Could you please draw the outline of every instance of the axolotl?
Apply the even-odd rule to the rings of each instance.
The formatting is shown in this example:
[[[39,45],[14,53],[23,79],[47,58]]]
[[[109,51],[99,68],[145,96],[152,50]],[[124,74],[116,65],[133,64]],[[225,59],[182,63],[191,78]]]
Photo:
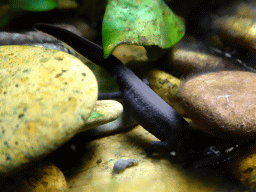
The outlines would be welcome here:
[[[231,157],[225,150],[219,150],[216,146],[217,139],[197,130],[193,129],[186,120],[159,96],[120,61],[112,55],[105,60],[103,56],[103,49],[98,45],[65,29],[52,25],[39,23],[34,25],[35,29],[46,33],[62,41],[86,58],[109,72],[117,83],[122,94],[123,99],[129,107],[137,121],[143,128],[157,137],[160,141],[151,142],[150,145],[153,152],[164,148],[168,153],[175,152],[177,157],[192,167],[198,167],[210,165],[225,161]],[[229,147],[233,146],[235,143],[230,143]]]

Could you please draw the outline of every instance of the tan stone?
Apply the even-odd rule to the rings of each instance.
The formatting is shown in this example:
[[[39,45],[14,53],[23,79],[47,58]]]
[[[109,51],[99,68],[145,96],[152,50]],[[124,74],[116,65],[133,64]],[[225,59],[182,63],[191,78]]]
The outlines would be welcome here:
[[[93,111],[91,115],[87,121],[85,125],[86,129],[84,130],[86,130],[102,125],[115,120],[121,115],[123,111],[123,107],[122,104],[117,101],[113,100],[98,100],[95,105]]]
[[[238,139],[256,136],[256,83],[255,85],[256,77],[255,73],[239,71],[221,71],[223,72],[209,73],[193,77],[185,82],[181,87],[180,92],[188,117],[192,119],[199,128],[215,136],[227,139]]]
[[[67,190],[67,183],[64,175],[58,167],[57,167],[53,164],[49,162],[41,162],[35,165],[30,169],[20,173],[14,177],[2,180],[6,182],[1,182],[1,191],[12,191],[33,192],[63,192]],[[15,180],[15,182],[12,181]]]
[[[124,44],[121,44],[117,45],[112,54],[121,61],[125,64],[131,62],[143,62],[148,61],[145,48],[143,46],[131,45]]]
[[[180,103],[181,102],[179,97],[178,96],[179,93],[180,79],[177,78],[163,71],[155,69],[154,69],[144,72],[144,76],[148,81],[150,83],[150,87],[166,102],[170,105],[179,113],[184,116],[185,112]]]
[[[241,183],[242,185],[251,190],[254,191],[256,190],[256,146],[254,143],[253,145],[244,150],[243,153],[247,153],[245,154],[238,154],[229,162],[228,163],[228,167],[234,175]]]
[[[168,64],[170,69],[173,70],[172,67],[173,68],[181,73],[183,74],[181,75],[186,75],[194,73],[198,73],[198,71],[212,70],[216,71],[216,69],[224,69],[227,67],[233,67],[233,64],[226,59],[224,59],[224,57],[205,50],[203,49],[207,49],[204,45],[199,43],[200,42],[188,41],[184,40],[175,45],[172,49],[169,55],[170,59],[170,64]]]

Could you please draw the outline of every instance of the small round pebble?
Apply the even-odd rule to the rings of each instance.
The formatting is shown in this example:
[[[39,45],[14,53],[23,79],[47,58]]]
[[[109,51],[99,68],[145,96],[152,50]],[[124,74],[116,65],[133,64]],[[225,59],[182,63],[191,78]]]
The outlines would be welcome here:
[[[132,159],[122,160],[124,159],[120,159],[116,161],[113,168],[113,172],[115,173],[119,173],[123,172],[126,168],[139,164],[138,163],[136,160]]]
[[[239,139],[251,137],[256,137],[256,112],[255,114],[256,106],[256,74],[251,72],[237,71],[221,71],[219,72],[214,72],[193,77],[184,82],[180,89],[180,96],[183,101],[184,107],[186,110],[187,116],[193,120],[197,127],[215,136],[226,139]]]
[[[43,164],[37,167],[28,174],[26,180],[24,180],[24,186],[20,186],[28,191],[32,192],[45,191],[63,191],[67,190],[67,183],[64,175],[60,169],[53,164],[49,162],[44,162]]]
[[[0,112],[0,174],[8,174],[22,166],[48,154],[63,144],[76,134],[85,124],[91,113],[97,99],[98,89],[96,78],[89,68],[83,64],[80,60],[69,54],[55,50],[48,49],[40,47],[26,46],[0,46],[0,101],[1,105]]]
[[[99,126],[93,126],[94,128],[83,132],[80,134],[84,135],[88,135],[95,136],[97,135],[100,136],[113,134],[126,131],[132,128],[137,123],[132,116],[132,112],[128,109],[130,108],[124,106],[124,110],[122,110],[125,103],[121,98],[119,101],[109,100],[98,100],[96,103],[95,108],[98,104],[99,106],[97,109],[108,107],[104,110],[108,109],[105,113],[109,115],[100,118],[102,122],[104,118],[108,120],[112,120],[112,121],[108,123],[105,120],[105,124],[103,124]],[[89,118],[87,122],[87,126],[90,125],[91,121],[95,120],[91,118]],[[117,115],[119,117],[115,120],[114,121],[114,116],[116,119]],[[105,117],[110,117],[108,118]]]
[[[122,115],[123,111],[123,106],[120,102],[113,100],[97,100],[92,113],[88,120],[87,119],[85,132],[82,133],[90,132],[92,131],[93,132],[95,131],[98,132],[94,129],[97,129],[97,126],[105,125],[110,122],[112,122]],[[104,130],[102,133],[99,129],[99,133],[95,135],[103,134]]]

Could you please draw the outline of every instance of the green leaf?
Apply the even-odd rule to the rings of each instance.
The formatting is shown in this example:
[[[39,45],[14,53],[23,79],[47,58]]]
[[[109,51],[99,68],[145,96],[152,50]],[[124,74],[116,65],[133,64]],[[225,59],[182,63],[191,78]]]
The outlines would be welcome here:
[[[12,10],[20,10],[37,11],[46,11],[51,10],[57,7],[58,5],[57,0],[10,0],[10,6]]]
[[[91,118],[94,119],[92,118],[96,119],[104,116],[104,115],[97,112],[93,111],[90,117],[88,118]]]
[[[104,58],[107,58],[112,52],[117,45],[122,43],[129,44],[141,45],[146,46],[151,46],[155,45],[163,49],[170,47],[179,41],[184,35],[185,31],[185,27],[183,23],[169,8],[162,0],[109,0],[108,2],[103,20],[102,28],[103,44],[104,54]]]

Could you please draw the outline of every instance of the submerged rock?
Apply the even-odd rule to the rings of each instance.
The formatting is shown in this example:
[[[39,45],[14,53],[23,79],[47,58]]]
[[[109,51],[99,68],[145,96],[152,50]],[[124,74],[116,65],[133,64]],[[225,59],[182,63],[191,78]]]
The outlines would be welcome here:
[[[235,158],[229,163],[228,162],[228,167],[236,178],[240,181],[243,186],[250,189],[251,191],[255,191],[256,189],[256,166],[255,168],[256,162],[256,147],[255,142],[253,145],[246,149],[245,148],[242,154],[237,154]]]
[[[212,22],[210,26],[217,34],[214,34],[215,38],[219,36],[220,39],[227,44],[243,49],[247,49],[247,51],[255,55],[256,51],[256,41],[255,43],[256,35],[256,31],[255,29],[256,23],[255,21],[256,13],[255,9],[256,3],[255,1],[237,1],[233,2],[230,2],[230,5],[218,10],[215,14],[211,14]]]
[[[96,136],[101,136],[113,134],[121,132],[127,131],[133,127],[137,122],[132,115],[132,113],[125,102],[121,99],[118,99],[118,101],[107,100],[103,100],[97,101],[95,107],[96,107],[98,103],[101,103],[103,109],[108,106],[109,110],[105,112],[108,113],[111,118],[111,121],[111,122],[105,124],[101,123],[102,125],[98,126],[95,124],[93,124],[93,129],[88,130],[80,133],[79,135]],[[87,127],[92,122],[97,122],[97,120],[93,118],[89,118],[87,122]],[[116,120],[112,121],[113,117],[118,117]],[[115,103],[111,106],[110,104],[112,104],[109,102],[117,102]],[[117,105],[118,102],[122,104]],[[103,120],[101,116],[102,121],[99,122],[102,122]],[[112,113],[113,111],[113,114],[109,114]],[[106,119],[106,116],[104,116],[105,118]],[[107,119],[109,121],[110,119]],[[101,113],[103,112],[98,112]]]
[[[34,160],[44,156],[56,149],[72,137],[82,129],[86,129],[85,125],[91,113],[97,99],[98,89],[96,79],[91,71],[78,59],[66,53],[54,50],[29,46],[2,46],[0,49],[0,85],[0,100],[1,104],[0,113],[0,174],[7,174],[21,167]]]
[[[180,104],[180,99],[178,96],[179,89],[180,83],[180,79],[177,78],[163,71],[157,69],[154,69],[146,71],[145,70],[144,74],[146,78],[149,82],[152,89],[166,102],[174,108],[177,112],[183,116],[185,116],[185,114],[184,110]]]
[[[41,162],[37,162],[34,166],[33,164],[33,169],[31,169],[18,173],[15,178],[6,178],[2,179],[0,183],[1,191],[27,191],[31,192],[46,191],[53,191],[51,192],[63,191],[67,190],[67,183],[64,175],[62,171],[52,163],[50,162],[45,161]]]
[[[93,111],[91,115],[87,121],[85,125],[86,129],[84,129],[90,131],[95,129],[97,126],[103,125],[107,123],[111,122],[115,120],[122,115],[123,109],[123,108],[122,104],[117,101],[113,100],[98,100],[95,105]],[[93,128],[95,128],[94,129],[90,129]],[[85,133],[87,132],[82,132]]]
[[[180,90],[180,95],[183,100],[184,107],[186,108],[187,116],[191,118],[197,126],[199,128],[217,137],[228,139],[238,139],[252,137],[256,137],[256,112],[255,114],[256,106],[256,83],[255,85],[256,78],[256,74],[251,72],[235,71],[220,71],[222,72],[217,72],[205,74],[193,77],[185,81]]]

